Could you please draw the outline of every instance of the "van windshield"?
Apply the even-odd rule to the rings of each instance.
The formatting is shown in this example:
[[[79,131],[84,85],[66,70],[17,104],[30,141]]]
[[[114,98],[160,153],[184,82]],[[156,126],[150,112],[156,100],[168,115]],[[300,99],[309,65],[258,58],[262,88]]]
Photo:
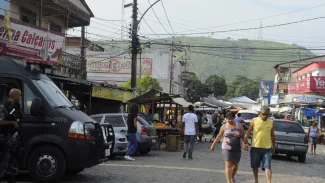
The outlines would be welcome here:
[[[71,107],[73,106],[70,102],[62,92],[53,82],[49,80],[45,80],[41,79],[42,80],[32,80],[33,82],[43,95],[49,103],[53,108],[64,107]]]

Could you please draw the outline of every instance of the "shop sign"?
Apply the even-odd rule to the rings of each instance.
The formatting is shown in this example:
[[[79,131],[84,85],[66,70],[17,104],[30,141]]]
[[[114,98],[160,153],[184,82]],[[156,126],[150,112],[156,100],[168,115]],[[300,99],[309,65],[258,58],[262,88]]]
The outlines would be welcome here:
[[[87,57],[87,72],[94,73],[102,73],[121,74],[131,74],[131,58],[111,58],[110,60],[110,56],[106,56],[108,57]],[[152,73],[152,59],[150,58],[142,58],[141,61],[141,66],[140,65],[140,59],[137,60],[137,65],[138,71],[141,67],[141,75],[151,75]]]
[[[294,94],[316,92],[325,92],[325,76],[310,76],[312,77],[307,77],[302,79],[297,82],[293,82],[288,85],[288,93],[290,94]]]
[[[325,101],[325,97],[321,96],[311,95],[293,95],[293,97],[292,101],[294,102],[311,103],[323,103]]]
[[[279,96],[277,95],[272,95],[270,100],[270,104],[276,105],[279,104]]]
[[[325,76],[312,76],[310,80],[310,88],[312,91],[316,91],[321,92],[325,91]]]
[[[116,100],[125,102],[133,98],[133,92],[129,91],[120,90],[120,89],[97,86],[94,86],[93,89],[92,96],[95,97],[107,99]]]
[[[57,33],[49,32],[44,28],[32,25],[26,25],[20,21],[14,19],[10,19],[10,28],[12,35],[12,44],[8,44],[8,36],[7,32],[4,27],[4,16],[0,16],[0,54],[23,58],[23,59],[27,60],[40,61],[45,61],[50,64],[57,65],[57,62],[61,53],[64,40],[64,33]],[[44,60],[41,55],[42,52],[48,52],[47,56],[43,56]]]

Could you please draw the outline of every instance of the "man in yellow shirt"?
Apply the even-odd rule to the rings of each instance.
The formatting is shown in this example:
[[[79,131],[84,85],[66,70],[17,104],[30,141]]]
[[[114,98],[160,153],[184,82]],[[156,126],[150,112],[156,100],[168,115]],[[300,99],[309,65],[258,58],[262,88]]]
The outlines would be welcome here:
[[[270,109],[266,106],[262,106],[259,113],[259,117],[255,118],[251,121],[250,126],[246,134],[244,141],[244,146],[245,150],[248,150],[248,141],[247,139],[250,135],[252,131],[253,133],[252,142],[252,146],[250,152],[251,162],[251,166],[253,170],[255,181],[255,183],[258,183],[258,169],[262,163],[262,170],[265,170],[266,174],[267,183],[271,183],[271,179],[272,175],[271,166],[272,155],[275,151],[275,141],[274,128],[273,121],[268,118],[270,114]]]

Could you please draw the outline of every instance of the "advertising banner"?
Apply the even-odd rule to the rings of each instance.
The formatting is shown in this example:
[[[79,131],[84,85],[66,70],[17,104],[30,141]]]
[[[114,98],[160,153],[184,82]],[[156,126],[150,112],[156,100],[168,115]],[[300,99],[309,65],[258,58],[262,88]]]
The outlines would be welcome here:
[[[102,73],[121,74],[131,74],[131,58],[113,58],[109,59],[109,56],[105,57],[87,57],[87,72],[92,73]],[[140,71],[140,66],[141,68],[141,75],[152,75],[152,59],[150,58],[141,58],[141,67],[140,64],[140,59],[137,60],[137,69],[139,73]]]
[[[26,25],[18,20],[10,19],[10,28],[12,35],[12,44],[8,44],[8,36],[7,32],[4,27],[4,16],[0,16],[0,54],[18,57],[28,60],[37,61],[45,61],[50,64],[56,65],[60,55],[61,55],[64,38],[64,33],[55,33],[49,32],[44,28],[32,25]]]
[[[130,91],[125,91],[113,88],[104,87],[98,86],[94,86],[93,89],[92,96],[95,97],[107,99],[116,100],[126,102],[131,99],[133,98],[133,93]]]
[[[272,95],[270,101],[271,106],[272,104],[275,105],[279,104],[279,96],[277,95]]]
[[[325,76],[310,76],[312,77],[307,77],[298,81],[299,82],[293,82],[288,85],[288,94],[300,94],[314,92],[325,92]]]
[[[312,76],[310,79],[310,90],[317,92],[325,92],[325,76]]]

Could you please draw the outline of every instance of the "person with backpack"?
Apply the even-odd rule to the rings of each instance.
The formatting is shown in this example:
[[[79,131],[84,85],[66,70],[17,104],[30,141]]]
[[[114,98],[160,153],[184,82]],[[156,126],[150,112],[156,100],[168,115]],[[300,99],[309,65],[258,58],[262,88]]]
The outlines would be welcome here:
[[[316,150],[317,138],[321,137],[320,136],[320,132],[317,126],[319,124],[315,121],[313,121],[312,125],[309,129],[308,132],[309,142],[311,153],[311,154],[315,154],[316,156]]]
[[[22,116],[21,110],[19,102],[21,98],[21,90],[13,88],[15,89],[10,90],[9,94],[9,98],[4,104],[0,106],[0,181],[6,174],[8,178],[8,183],[14,183],[16,182],[15,178],[18,174],[18,161],[17,163],[18,155],[18,146],[20,141],[20,137],[18,129],[19,125],[18,124]]]

